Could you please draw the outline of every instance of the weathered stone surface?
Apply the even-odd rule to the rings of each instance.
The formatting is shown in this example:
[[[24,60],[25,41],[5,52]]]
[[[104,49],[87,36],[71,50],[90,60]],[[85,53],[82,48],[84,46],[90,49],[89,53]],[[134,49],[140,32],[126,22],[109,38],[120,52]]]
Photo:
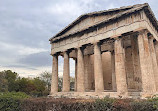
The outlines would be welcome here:
[[[158,65],[158,41],[155,41],[155,50],[157,63]]]
[[[58,92],[58,57],[59,56],[55,55],[53,57],[53,62],[52,75],[52,79],[51,88],[51,92],[49,93],[53,94]]]
[[[104,85],[103,76],[102,61],[101,52],[100,47],[97,42],[96,44],[95,42],[94,47],[94,68],[95,82],[95,91],[98,92],[103,92],[104,90]]]
[[[157,63],[156,54],[153,41],[154,38],[151,36],[150,35],[149,44],[150,51],[152,63],[154,77],[155,81],[156,91],[158,91],[158,67]]]
[[[133,63],[134,77],[134,81],[133,81],[135,85],[135,90],[137,91],[141,91],[142,89],[142,81],[141,77],[142,79],[141,75],[140,64],[139,55],[138,44],[138,40],[136,35],[131,35],[131,43],[132,53]]]
[[[115,52],[113,50],[111,53],[111,63],[112,77],[112,90],[116,91],[117,89],[116,84],[116,80],[115,67]]]
[[[82,48],[78,48],[77,57],[77,91],[80,92],[84,92],[85,90],[85,83],[84,85],[85,80],[84,77],[85,79],[84,74],[84,62],[83,53],[81,49]]]
[[[77,91],[77,59],[75,59],[75,82],[74,87],[74,91]]]
[[[133,67],[134,69],[133,64],[132,51],[131,47],[126,47],[125,50],[125,66],[127,78],[128,89],[135,89],[134,75],[134,71]]]
[[[68,52],[64,52],[64,65],[63,69],[64,67],[63,72],[63,87],[62,91],[65,92],[71,91],[70,90],[70,74],[69,61],[69,57]]]
[[[127,91],[128,93],[127,86],[126,74],[125,69],[125,60],[124,62],[125,58],[125,53],[123,52],[125,52],[123,47],[122,44],[122,39],[117,39],[116,38],[114,47],[115,51],[115,69],[116,77],[117,91],[119,95],[123,95],[126,96]]]
[[[153,14],[153,19],[148,19],[151,18],[152,13],[148,5],[149,4],[141,4],[133,6],[125,7],[108,11],[94,12],[95,13],[86,14],[80,17],[62,31],[58,33],[55,37],[50,39],[52,47],[51,48],[51,55],[53,55],[53,63],[52,78],[51,95],[56,96],[61,95],[67,97],[72,95],[74,97],[104,97],[102,96],[118,97],[122,98],[123,97],[140,96],[143,98],[148,95],[156,94],[158,87],[158,46],[158,24],[155,19]],[[63,84],[63,92],[58,94],[58,58],[57,54],[58,54],[64,57]],[[69,58],[73,58],[75,61],[75,78],[74,93],[69,94],[70,90],[70,79],[69,62]],[[64,52],[65,50],[69,51],[69,54]],[[152,38],[149,39],[149,34]],[[153,43],[153,38],[154,40],[155,43]]]
[[[140,63],[142,78],[142,91],[148,93],[152,93],[156,91],[154,76],[153,71],[152,63],[150,54],[149,45],[147,34],[147,31],[145,30],[143,30],[139,32],[138,40],[139,54],[140,59]]]
[[[112,74],[111,59],[111,53],[109,52],[103,52],[102,55],[102,62],[103,76],[104,86],[104,90],[112,90]]]

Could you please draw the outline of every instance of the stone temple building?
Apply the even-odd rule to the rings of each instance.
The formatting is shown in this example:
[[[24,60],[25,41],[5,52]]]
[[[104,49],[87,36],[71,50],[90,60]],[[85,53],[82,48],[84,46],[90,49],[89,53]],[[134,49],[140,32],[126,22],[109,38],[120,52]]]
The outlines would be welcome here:
[[[50,39],[51,47],[51,54],[53,57],[52,78],[52,82],[50,96],[55,97],[65,96],[66,97],[103,97],[107,96],[112,97],[145,97],[155,95],[158,91],[158,23],[149,5],[146,2],[145,4],[141,4],[102,11],[95,12],[84,14],[79,17],[65,28]],[[64,60],[63,73],[63,84],[62,91],[58,93],[58,56],[63,56]],[[69,58],[73,58],[75,61],[75,90],[70,92],[70,69]]]

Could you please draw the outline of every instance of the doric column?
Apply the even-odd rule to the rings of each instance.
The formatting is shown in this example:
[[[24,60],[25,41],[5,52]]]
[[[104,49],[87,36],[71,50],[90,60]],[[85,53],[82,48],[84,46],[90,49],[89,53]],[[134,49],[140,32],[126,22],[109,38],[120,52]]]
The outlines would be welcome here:
[[[155,81],[156,89],[158,92],[158,67],[157,63],[156,54],[154,46],[154,42],[153,41],[154,39],[152,35],[150,35],[149,40],[149,45],[151,56],[153,68],[154,77]]]
[[[133,60],[132,58],[133,64],[134,78],[135,89],[138,91],[141,91],[142,89],[142,84],[141,75],[140,64],[139,57],[138,42],[137,36],[138,35],[134,34],[132,35],[131,36],[131,42],[132,56]]]
[[[95,91],[98,92],[103,92],[104,91],[104,87],[103,74],[102,63],[101,52],[100,47],[98,43],[95,43],[94,46],[94,68],[95,82]]]
[[[53,63],[52,72],[52,76],[51,89],[51,94],[53,94],[58,92],[58,55],[56,54],[57,55],[53,55]]]
[[[146,30],[142,30],[139,32],[138,39],[139,54],[140,60],[141,73],[142,77],[142,91],[146,93],[152,93],[156,91],[154,78],[153,71],[152,63],[150,55],[149,44],[147,35],[147,31]]]
[[[155,41],[155,49],[156,55],[157,63],[158,65],[158,41]]]
[[[70,75],[69,62],[69,55],[67,51],[65,51],[64,54],[64,60],[63,73],[63,87],[62,91],[65,92],[69,92],[70,90]]]
[[[85,91],[84,80],[84,59],[83,52],[80,47],[79,49],[78,47],[77,60],[77,92],[84,92]]]
[[[90,66],[90,55],[85,55],[84,58],[84,66],[85,74],[84,72],[85,77],[84,75],[85,79],[85,91],[88,92],[90,91],[91,87],[91,83],[92,79],[91,74],[91,70],[92,70]]]
[[[122,42],[122,38],[117,38],[115,41],[114,45],[115,57],[115,69],[116,79],[117,91],[119,95],[126,96],[127,92],[128,92],[127,85],[126,75],[125,68],[125,57],[124,50]]]
[[[112,90],[116,91],[116,81],[115,68],[115,54],[113,50],[111,53],[111,62],[112,76]]]
[[[77,59],[75,59],[75,87],[74,85],[75,89],[73,90],[77,91]]]

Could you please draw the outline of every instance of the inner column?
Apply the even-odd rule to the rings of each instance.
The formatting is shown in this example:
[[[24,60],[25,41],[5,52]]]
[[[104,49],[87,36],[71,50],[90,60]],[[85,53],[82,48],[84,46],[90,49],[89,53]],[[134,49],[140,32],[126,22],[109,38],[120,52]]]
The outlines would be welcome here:
[[[95,91],[98,92],[103,92],[104,90],[104,85],[103,76],[102,61],[101,52],[100,45],[97,43],[95,43],[94,46],[94,68],[95,82]]]
[[[108,52],[103,52],[102,55],[102,59],[103,73],[104,86],[104,90],[108,91],[106,90],[112,90],[112,64],[111,60],[112,60],[111,52],[107,51]]]
[[[65,92],[69,92],[70,90],[70,75],[69,62],[69,55],[67,51],[65,51],[64,54],[64,65],[63,69],[64,67],[63,72],[63,87],[62,91]]]
[[[117,38],[115,41],[114,45],[115,57],[115,71],[116,77],[117,91],[118,95],[124,96],[128,96],[126,95],[128,91],[127,86],[127,82],[125,68],[125,57],[124,50],[122,42],[122,38]]]
[[[84,61],[83,50],[80,48],[78,48],[77,57],[77,92],[85,92],[85,86],[84,81],[85,83],[84,76]]]

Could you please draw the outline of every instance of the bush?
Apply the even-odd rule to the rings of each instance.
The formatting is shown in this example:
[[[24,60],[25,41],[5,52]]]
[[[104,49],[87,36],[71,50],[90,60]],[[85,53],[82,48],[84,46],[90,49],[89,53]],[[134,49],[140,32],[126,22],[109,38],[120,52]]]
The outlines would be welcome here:
[[[132,111],[132,109],[130,105],[131,101],[132,102],[134,101],[131,99],[117,99],[113,104],[113,110],[116,111]]]
[[[95,99],[97,100],[91,99],[81,99],[57,98],[59,99],[51,98],[29,98],[29,96],[24,93],[18,92],[20,93],[11,92],[13,93],[0,93],[0,111],[158,111],[158,98],[153,98],[145,100],[139,99],[114,99],[106,97],[103,99]]]
[[[95,111],[96,111],[106,110],[104,111],[108,110],[109,111],[113,109],[113,104],[115,101],[116,100],[108,97],[103,98],[105,99],[97,99],[94,104],[94,106],[93,106]]]
[[[0,93],[0,111],[20,111],[20,105],[21,101],[19,101],[25,98],[28,98],[29,96],[24,93],[20,92],[9,92],[7,93]]]
[[[140,102],[133,102],[132,101],[131,106],[133,110],[134,111],[158,111],[156,110],[157,108],[155,106],[155,102],[147,101],[140,101],[142,102],[138,101]]]

